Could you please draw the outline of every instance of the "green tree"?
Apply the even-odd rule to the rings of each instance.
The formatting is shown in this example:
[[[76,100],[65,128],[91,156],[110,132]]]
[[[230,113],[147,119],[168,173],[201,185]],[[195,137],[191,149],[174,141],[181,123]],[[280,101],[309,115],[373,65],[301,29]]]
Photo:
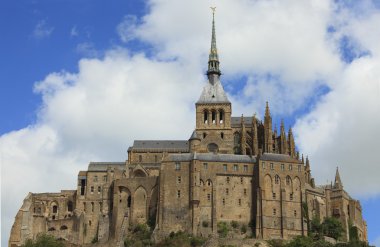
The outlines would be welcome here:
[[[24,247],[64,247],[64,245],[62,241],[55,239],[55,237],[51,235],[45,234],[38,234],[35,240],[28,239],[24,245],[21,246]]]
[[[310,237],[300,236],[296,236],[292,241],[285,245],[285,247],[310,247],[312,245],[313,241]]]
[[[337,219],[333,217],[326,217],[322,225],[323,227],[323,233],[327,236],[331,237],[335,239],[339,239],[342,235],[344,230],[343,231],[343,227],[340,221]]]
[[[316,239],[320,239],[323,235],[323,227],[320,221],[319,217],[313,217],[313,218],[310,222],[310,231]]]

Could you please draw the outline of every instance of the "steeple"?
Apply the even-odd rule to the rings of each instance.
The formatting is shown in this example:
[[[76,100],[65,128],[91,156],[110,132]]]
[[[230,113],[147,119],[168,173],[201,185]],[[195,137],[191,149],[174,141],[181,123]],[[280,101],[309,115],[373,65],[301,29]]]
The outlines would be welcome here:
[[[264,152],[271,153],[273,152],[273,145],[272,128],[272,119],[270,115],[270,112],[268,102],[266,102],[266,106],[264,120]]]
[[[336,171],[335,180],[334,184],[334,188],[338,189],[342,189],[343,187],[343,185],[341,181],[339,171],[337,166]]]
[[[213,17],[212,22],[212,30],[211,47],[209,55],[208,66],[207,75],[209,78],[210,82],[214,80],[212,80],[213,78],[211,77],[219,77],[221,74],[219,67],[219,61],[217,49],[216,44],[215,22],[215,7],[211,7],[213,14],[212,12]]]

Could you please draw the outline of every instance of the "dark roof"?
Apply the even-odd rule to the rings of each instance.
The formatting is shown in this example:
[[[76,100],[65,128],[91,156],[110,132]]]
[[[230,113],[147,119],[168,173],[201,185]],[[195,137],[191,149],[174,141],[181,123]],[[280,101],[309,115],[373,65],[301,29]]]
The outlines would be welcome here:
[[[185,152],[189,150],[188,141],[186,140],[135,140],[133,146],[132,145],[132,150],[158,150],[156,151],[163,150],[169,151],[172,150],[185,151]]]
[[[291,157],[291,156],[284,154],[266,153],[264,153],[260,158],[260,160],[269,161],[283,162],[298,163],[302,163],[302,162],[296,159]]]
[[[88,167],[88,171],[107,171],[108,167],[120,170],[125,170],[126,168],[126,163],[124,162],[90,162],[90,163]]]
[[[204,153],[187,153],[185,154],[170,154],[168,157],[169,160],[174,161],[184,161],[197,160],[215,162],[227,162],[246,163],[253,163],[256,161],[256,157],[253,157],[246,155],[222,154]]]
[[[241,117],[231,117],[231,126],[236,127],[242,126],[241,125]],[[250,126],[252,125],[252,121],[253,117],[242,117],[244,118],[244,122],[246,126]]]

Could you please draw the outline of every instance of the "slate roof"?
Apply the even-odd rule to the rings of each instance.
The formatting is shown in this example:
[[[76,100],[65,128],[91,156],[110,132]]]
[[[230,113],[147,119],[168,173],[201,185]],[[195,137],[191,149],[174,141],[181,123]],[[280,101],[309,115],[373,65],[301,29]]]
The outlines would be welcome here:
[[[231,126],[240,126],[241,124],[241,117],[231,117]],[[251,125],[252,123],[252,121],[253,117],[244,117],[243,116],[245,125]]]
[[[189,145],[187,140],[135,140],[131,149],[136,151],[141,150],[155,150],[159,151],[164,150],[175,150],[187,152],[189,149]]]
[[[206,86],[204,86],[203,90],[199,99],[197,103],[203,104],[201,103],[230,103],[225,92],[224,91],[223,87],[219,79],[214,79],[216,80],[212,83],[209,81]]]
[[[170,154],[168,157],[169,160],[174,161],[188,161],[196,159],[197,160],[215,162],[225,162],[246,163],[252,163],[256,162],[256,157],[253,157],[246,155],[222,154],[204,153],[188,153],[184,154]]]
[[[125,162],[90,162],[89,166],[88,167],[88,171],[107,171],[108,166],[109,167],[120,170],[125,170],[126,168]]]
[[[302,162],[296,159],[291,157],[291,156],[284,154],[266,153],[264,153],[260,158],[260,160],[267,161],[284,162],[301,163],[303,163]]]

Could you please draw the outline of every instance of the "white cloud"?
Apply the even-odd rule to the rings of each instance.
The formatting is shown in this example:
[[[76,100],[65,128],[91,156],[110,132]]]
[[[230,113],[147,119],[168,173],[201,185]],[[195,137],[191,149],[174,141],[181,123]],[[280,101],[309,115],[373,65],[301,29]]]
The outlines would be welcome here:
[[[85,57],[99,57],[99,51],[97,50],[92,42],[84,42],[77,44],[76,49],[76,51],[81,55]]]
[[[40,20],[36,25],[33,31],[33,37],[37,39],[41,39],[50,37],[50,36],[54,30],[54,27],[52,27],[48,25],[46,20]]]
[[[135,35],[136,30],[137,26],[137,17],[133,15],[127,15],[123,17],[123,19],[118,25],[116,29],[118,34],[120,38],[123,42],[127,42],[136,38]]]
[[[75,37],[79,35],[79,33],[77,29],[77,26],[73,26],[70,31],[70,35],[71,37]]]

